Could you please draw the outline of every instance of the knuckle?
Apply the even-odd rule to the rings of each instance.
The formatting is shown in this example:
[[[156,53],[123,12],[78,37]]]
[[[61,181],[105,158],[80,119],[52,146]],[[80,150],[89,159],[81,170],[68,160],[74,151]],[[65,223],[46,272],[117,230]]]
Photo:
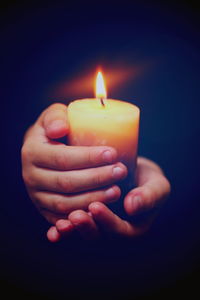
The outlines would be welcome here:
[[[149,192],[150,194],[149,198],[149,202],[146,203],[146,208],[150,210],[151,210],[157,207],[158,203],[159,196],[157,191],[153,189],[151,189],[153,190]]]
[[[96,186],[101,186],[103,183],[103,179],[101,174],[97,172],[93,178],[93,184]]]
[[[67,213],[67,209],[66,204],[60,197],[58,197],[54,200],[54,204],[53,207],[54,205],[54,210],[59,213]]]
[[[26,161],[30,160],[31,154],[31,147],[29,147],[26,143],[22,146],[21,150],[21,154],[22,162],[26,162]]]
[[[39,196],[34,190],[28,189],[28,193],[33,203],[40,212],[41,210],[42,204],[43,200],[42,202],[42,197]]]
[[[22,172],[22,177],[25,183],[27,183],[29,179],[28,180],[28,176],[26,171],[23,167]]]
[[[57,153],[54,157],[54,163],[56,167],[65,168],[67,168],[68,162],[68,158],[65,151],[60,151],[60,153]]]
[[[56,178],[56,188],[60,189],[58,190],[65,191],[66,189],[66,182],[62,176],[58,175]]]
[[[43,193],[39,192],[39,191],[34,189],[28,188],[27,190],[30,198],[32,201],[32,202],[41,214],[41,212],[46,212],[48,211],[46,207],[46,205],[44,205],[45,199]]]
[[[22,171],[22,177],[25,183],[28,187],[34,188],[36,184],[35,183],[34,177],[32,176],[30,172],[26,172],[28,171],[24,169]]]
[[[95,192],[91,192],[85,195],[83,204],[81,208],[83,209],[87,209],[89,205],[93,202],[98,201],[102,201],[103,196],[102,195],[98,195],[102,193]]]
[[[58,174],[57,179],[57,185],[58,189],[66,193],[73,193],[75,190],[74,183],[73,185],[71,178],[70,180],[70,176],[59,176]]]
[[[91,149],[91,150],[88,151],[88,156],[87,158],[90,165],[94,165],[98,163],[100,160],[100,155],[98,155],[97,151],[95,151]]]
[[[93,151],[90,150],[86,153],[89,153],[87,155],[87,159],[89,164],[92,164],[94,160]]]

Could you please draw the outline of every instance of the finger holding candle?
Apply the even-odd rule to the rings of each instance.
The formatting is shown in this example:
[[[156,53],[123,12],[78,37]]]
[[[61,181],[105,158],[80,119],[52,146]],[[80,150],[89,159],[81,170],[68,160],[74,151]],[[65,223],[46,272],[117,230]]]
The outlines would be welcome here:
[[[63,144],[59,143],[49,142],[43,143],[43,145],[39,142],[35,142],[27,145],[29,154],[34,153],[33,164],[38,167],[64,171],[96,167],[114,163],[117,162],[117,153],[115,149],[110,147],[104,146],[95,146],[91,147],[83,146],[67,146]]]

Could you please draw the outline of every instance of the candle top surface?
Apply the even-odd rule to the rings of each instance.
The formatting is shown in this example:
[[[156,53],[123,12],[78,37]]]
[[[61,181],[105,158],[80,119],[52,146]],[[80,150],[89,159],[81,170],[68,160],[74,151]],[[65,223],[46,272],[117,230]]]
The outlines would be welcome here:
[[[122,115],[126,115],[126,117],[135,115],[139,115],[140,111],[138,107],[135,105],[125,101],[110,99],[104,99],[104,105],[102,105],[100,100],[97,98],[91,98],[89,99],[82,99],[76,100],[70,103],[68,107],[69,111],[70,110],[72,109],[85,114],[85,113],[89,113],[95,115],[108,115],[106,114],[113,115],[119,114]]]

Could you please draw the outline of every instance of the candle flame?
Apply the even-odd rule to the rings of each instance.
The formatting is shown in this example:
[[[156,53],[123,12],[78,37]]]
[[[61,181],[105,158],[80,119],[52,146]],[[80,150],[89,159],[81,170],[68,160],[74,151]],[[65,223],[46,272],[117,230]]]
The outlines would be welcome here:
[[[106,99],[107,95],[106,92],[105,85],[103,77],[102,72],[98,72],[96,80],[96,98],[102,99]]]

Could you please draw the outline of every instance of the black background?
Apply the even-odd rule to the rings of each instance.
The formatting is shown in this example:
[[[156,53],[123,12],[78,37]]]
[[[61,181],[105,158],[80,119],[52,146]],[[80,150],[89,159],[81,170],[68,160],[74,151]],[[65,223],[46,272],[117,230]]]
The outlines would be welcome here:
[[[199,182],[199,113],[200,109],[199,76],[200,63],[199,44],[199,11],[196,2],[159,2],[137,1],[117,3],[99,1],[90,3],[82,2],[28,3],[18,2],[1,3],[1,94],[1,222],[1,293],[5,292],[8,298],[12,292],[27,299],[39,297],[57,299],[61,297],[72,299],[90,297],[94,299],[101,297],[114,299],[118,297],[135,299],[151,297],[166,299],[174,295],[178,296],[199,294],[198,287],[200,259]],[[105,240],[93,243],[84,242],[75,237],[55,245],[48,242],[45,235],[49,225],[38,213],[27,196],[21,176],[20,150],[25,131],[32,124],[43,109],[52,103],[57,101],[65,103],[77,97],[93,96],[92,92],[86,92],[83,86],[70,93],[59,87],[68,86],[78,78],[83,78],[90,74],[94,74],[100,64],[105,71],[123,69],[135,69],[135,75],[119,84],[110,87],[110,97],[131,101],[141,108],[141,117],[139,153],[154,160],[162,166],[172,185],[172,194],[148,234],[131,242]]]

